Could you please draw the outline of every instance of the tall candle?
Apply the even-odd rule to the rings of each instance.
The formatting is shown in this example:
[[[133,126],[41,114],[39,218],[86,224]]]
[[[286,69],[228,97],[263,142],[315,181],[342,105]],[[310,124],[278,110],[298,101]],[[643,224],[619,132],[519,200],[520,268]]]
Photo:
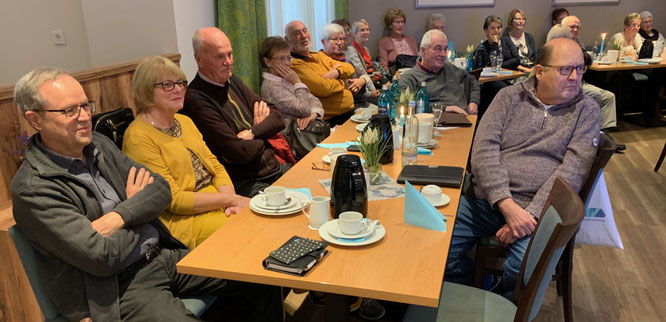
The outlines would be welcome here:
[[[602,40],[599,54],[603,53],[604,45],[606,34],[607,33],[602,33],[601,36],[602,36]]]

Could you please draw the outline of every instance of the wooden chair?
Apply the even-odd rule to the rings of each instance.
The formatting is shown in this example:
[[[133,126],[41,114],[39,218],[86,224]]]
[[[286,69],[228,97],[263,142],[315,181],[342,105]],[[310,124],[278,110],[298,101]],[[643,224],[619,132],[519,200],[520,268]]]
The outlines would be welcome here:
[[[482,287],[483,277],[486,273],[501,276],[503,272],[502,264],[506,256],[506,249],[496,242],[494,236],[488,236],[481,239],[477,245],[475,258],[476,262],[474,284],[477,287]],[[565,321],[569,322],[573,321],[572,279],[573,255],[575,240],[575,235],[569,242],[557,266],[556,272],[553,277],[557,284],[558,295],[561,295],[563,299],[563,308]],[[589,173],[580,190],[579,196],[585,203],[597,178],[615,152],[616,146],[615,142],[609,136],[602,132],[600,135],[600,141],[596,156]]]
[[[558,177],[555,181],[536,228],[529,242],[518,276],[515,289],[516,304],[497,294],[473,287],[444,282],[440,296],[439,308],[426,307],[413,305],[408,308],[403,321],[531,321],[538,313],[546,290],[560,258],[567,244],[575,234],[584,216],[584,206],[582,200],[564,180]]]
[[[34,250],[29,241],[16,226],[12,226],[8,230],[17,250],[27,276],[41,310],[44,317],[45,321],[67,321],[59,312],[55,304],[47,294],[43,280],[37,270],[37,264]],[[198,317],[202,315],[214,301],[217,297],[213,296],[202,296],[200,297],[184,297],[180,299],[190,311]]]
[[[666,143],[665,143],[661,153],[660,158],[659,158],[657,163],[654,169],[655,172],[658,172],[662,163],[663,163],[664,159],[666,156]]]

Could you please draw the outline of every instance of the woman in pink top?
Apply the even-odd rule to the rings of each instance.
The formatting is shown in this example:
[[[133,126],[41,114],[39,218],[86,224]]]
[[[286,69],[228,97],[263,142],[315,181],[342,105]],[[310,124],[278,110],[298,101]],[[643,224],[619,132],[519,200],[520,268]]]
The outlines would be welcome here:
[[[395,64],[396,57],[400,54],[418,56],[418,50],[416,42],[413,37],[404,34],[404,26],[406,22],[406,15],[401,9],[389,9],[389,10],[386,14],[384,20],[385,25],[388,31],[388,36],[381,39],[379,43],[378,55],[380,63],[385,70],[389,71],[389,68]]]

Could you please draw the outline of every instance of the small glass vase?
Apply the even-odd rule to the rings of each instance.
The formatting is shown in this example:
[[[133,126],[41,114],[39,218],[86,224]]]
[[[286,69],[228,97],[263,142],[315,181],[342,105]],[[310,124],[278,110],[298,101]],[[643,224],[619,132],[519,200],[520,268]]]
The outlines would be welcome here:
[[[366,168],[368,168],[370,185],[377,185],[381,183],[382,177],[382,164],[378,163],[374,165],[370,165]]]

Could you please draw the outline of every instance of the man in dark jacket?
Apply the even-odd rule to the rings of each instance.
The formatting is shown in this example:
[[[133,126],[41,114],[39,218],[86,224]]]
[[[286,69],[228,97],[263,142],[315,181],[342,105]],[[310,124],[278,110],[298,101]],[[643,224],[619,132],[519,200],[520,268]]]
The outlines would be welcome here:
[[[203,135],[203,139],[212,152],[225,167],[234,184],[237,193],[250,198],[270,185],[289,169],[289,165],[279,163],[268,139],[279,133],[285,127],[284,122],[278,111],[268,105],[239,79],[232,76],[233,58],[231,43],[225,34],[218,28],[209,27],[197,30],[193,37],[193,47],[198,67],[198,74],[188,86],[183,108],[180,112],[190,117]]]
[[[149,173],[146,167],[124,156],[110,139],[92,132],[91,115],[95,108],[95,101],[89,101],[81,85],[72,77],[59,70],[45,68],[31,71],[20,79],[15,86],[14,100],[29,123],[38,133],[30,138],[24,161],[11,183],[11,189],[15,222],[36,250],[37,268],[46,285],[46,290],[61,315],[72,321],[106,321],[139,320],[174,321],[197,320],[178,298],[179,296],[220,295],[247,289],[248,297],[268,298],[274,289],[176,273],[176,263],[189,252],[184,245],[173,237],[157,216],[172,201],[168,183],[159,175]],[[275,317],[280,317],[279,300]]]

